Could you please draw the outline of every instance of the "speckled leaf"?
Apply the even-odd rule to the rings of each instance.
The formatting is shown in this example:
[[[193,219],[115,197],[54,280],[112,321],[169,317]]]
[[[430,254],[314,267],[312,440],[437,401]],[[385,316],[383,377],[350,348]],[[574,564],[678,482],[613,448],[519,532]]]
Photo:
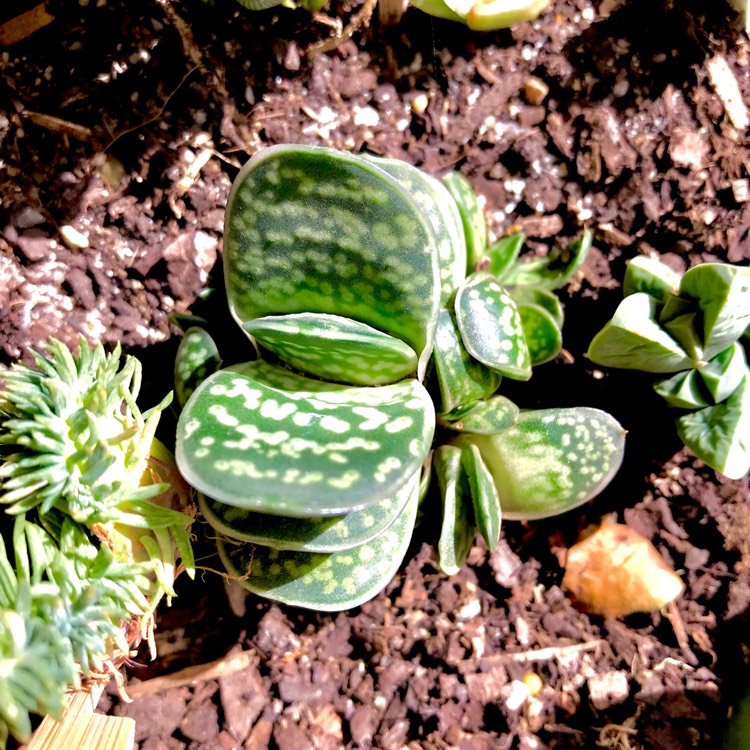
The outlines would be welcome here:
[[[518,306],[518,310],[521,317],[524,333],[531,359],[532,366],[536,366],[554,359],[562,348],[562,333],[557,323],[547,310],[537,305],[529,305],[523,304]]]
[[[441,421],[442,426],[454,431],[481,434],[491,434],[507,428],[514,424],[519,414],[519,408],[509,399],[499,394],[489,399],[481,402],[469,410],[461,414],[457,421]]]
[[[479,272],[469,276],[465,284],[457,291],[455,304],[456,320],[464,346],[473,357],[488,367],[513,379],[528,380],[531,376],[531,359],[525,338],[521,318],[515,304],[510,296],[490,273]]]
[[[449,414],[463,407],[468,407],[495,392],[500,384],[502,376],[472,358],[464,346],[457,328],[454,314],[447,310],[440,310],[433,352],[433,361],[440,393],[439,410],[441,414]]]
[[[750,373],[746,373],[740,384],[728,398],[720,403],[700,410],[687,413],[676,420],[678,434],[685,444],[702,461],[731,479],[742,479],[750,470]]]
[[[230,574],[237,577],[240,584],[253,593],[291,605],[323,611],[340,611],[355,607],[374,597],[386,586],[397,572],[410,543],[418,504],[418,483],[406,507],[390,527],[367,543],[351,549],[327,554],[275,550],[267,547],[245,544],[235,545],[225,539],[219,539],[218,548],[222,561]]]
[[[558,297],[553,292],[539,288],[518,286],[507,290],[517,306],[526,305],[535,305],[541,307],[549,313],[557,325],[561,330],[564,322],[564,314],[562,306]]]
[[[268,315],[309,312],[335,314],[361,322],[403,340],[420,355],[419,376],[423,376],[431,350],[440,295],[437,249],[432,225],[424,212],[393,177],[364,159],[339,151],[313,146],[281,145],[267,148],[252,157],[235,180],[227,207],[224,252],[226,285],[231,311],[239,323]]]
[[[361,323],[339,316],[309,313],[260,317],[246,322],[242,327],[263,346],[271,351],[288,364],[306,374],[335,382],[359,385],[378,385],[395,382],[415,373],[417,366],[417,353],[401,340]]]
[[[418,469],[429,451],[434,429],[434,409],[426,389],[414,378],[392,385],[364,388],[332,384],[305,378],[261,360],[234,366],[215,373],[196,390],[180,416],[177,429],[176,456],[179,469],[189,484],[213,499],[263,513],[298,517],[340,515],[393,496]]]
[[[423,210],[430,221],[434,230],[439,260],[441,292],[441,306],[445,305],[466,276],[466,242],[461,216],[457,205],[446,187],[437,179],[420,169],[400,160],[362,155],[390,174],[401,185]]]
[[[612,319],[596,335],[589,346],[588,357],[597,364],[607,366],[651,372],[676,372],[691,368],[694,364],[676,341],[663,330],[655,320],[657,301],[647,293],[634,293],[623,300],[618,307]]]
[[[525,242],[525,233],[519,232],[502,238],[487,248],[485,254],[489,263],[487,270],[498,278],[502,284],[504,274],[509,270],[516,261]]]
[[[458,446],[444,445],[436,449],[433,456],[433,466],[438,482],[443,503],[443,518],[437,550],[437,565],[446,575],[452,575],[458,572],[465,563],[474,540],[475,526],[469,483],[461,461],[462,450]]]
[[[458,208],[462,220],[466,242],[467,251],[466,262],[466,273],[469,274],[473,272],[476,265],[484,255],[488,240],[486,219],[481,205],[476,194],[467,178],[457,172],[449,172],[443,178],[443,182],[453,198]]]
[[[663,304],[668,294],[678,294],[681,276],[665,264],[656,258],[645,256],[639,256],[628,262],[623,282],[623,294],[627,296],[639,292],[647,293]]]
[[[654,389],[656,393],[666,400],[669,405],[676,408],[689,409],[701,408],[710,405],[705,389],[696,369],[680,372],[668,378],[654,383]]]
[[[494,551],[499,543],[502,516],[500,501],[493,479],[482,458],[478,448],[474,445],[467,445],[462,452],[462,464],[467,477],[471,495],[476,523],[490,551]]]
[[[734,344],[718,354],[702,368],[697,371],[699,375],[716,403],[720,402],[729,397],[739,385],[747,371],[747,365],[744,348],[736,341]]]
[[[750,322],[750,268],[717,263],[707,263],[692,268],[683,275],[680,285],[680,296],[697,301],[703,316],[703,328],[704,358],[708,360],[725,349],[740,338]]]
[[[174,374],[175,390],[178,403],[183,408],[189,397],[201,382],[221,367],[221,360],[215,342],[205,329],[198,327],[191,327],[184,333],[176,354]]]
[[[344,515],[321,518],[292,518],[259,513],[232,506],[201,496],[199,500],[201,512],[210,525],[218,532],[233,539],[285,550],[316,552],[334,552],[358,546],[370,540],[388,528],[403,510],[414,492],[414,485],[420,481],[420,475],[416,474],[398,492],[393,498],[387,498],[367,507]]]
[[[593,235],[590,229],[585,229],[581,236],[564,248],[556,248],[544,257],[536,258],[514,264],[503,277],[503,284],[507,285],[534,286],[551,290],[563,286],[582,265],[591,247]]]
[[[493,435],[460,435],[452,441],[457,445],[476,445],[493,477],[500,499],[504,519],[534,519],[557,515],[580,505],[596,495],[609,483],[619,467],[623,456],[625,432],[615,419],[603,411],[586,407],[523,411],[513,426]]]

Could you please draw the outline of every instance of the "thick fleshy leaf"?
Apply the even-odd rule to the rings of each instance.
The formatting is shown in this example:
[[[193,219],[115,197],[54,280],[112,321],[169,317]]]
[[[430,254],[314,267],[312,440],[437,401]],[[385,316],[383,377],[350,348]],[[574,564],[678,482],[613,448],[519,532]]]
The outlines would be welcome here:
[[[519,413],[518,407],[509,399],[501,395],[497,395],[485,401],[482,401],[468,411],[463,413],[457,421],[444,421],[441,425],[454,431],[479,434],[491,434],[510,427],[517,420]]]
[[[467,477],[462,465],[462,449],[456,446],[444,445],[436,449],[433,456],[433,467],[437,477],[443,504],[443,516],[440,536],[437,548],[437,565],[446,575],[452,575],[458,572],[465,563],[474,540],[475,530],[475,523],[470,489]]]
[[[219,539],[218,549],[223,563],[231,575],[236,576],[240,584],[253,593],[291,605],[323,611],[339,611],[355,607],[376,596],[390,581],[398,570],[411,540],[418,504],[418,484],[410,483],[415,489],[406,507],[384,532],[359,547],[332,553],[317,553],[284,551],[247,544],[236,545],[225,539]]]
[[[351,512],[345,515],[320,518],[293,518],[263,514],[232,506],[200,496],[200,508],[204,517],[215,530],[232,539],[284,550],[315,552],[335,552],[364,544],[388,528],[403,510],[414,492],[414,485],[420,481],[420,475],[416,474],[398,492],[393,498],[387,498],[366,508]]]
[[[750,374],[746,373],[741,383],[727,399],[718,404],[685,414],[676,420],[678,434],[685,444],[694,454],[708,465],[732,479],[740,479],[750,471]]]
[[[672,318],[664,323],[663,327],[668,334],[680,345],[685,352],[696,365],[704,361],[704,355],[702,337],[698,327],[698,315],[697,311],[691,311]]]
[[[179,405],[183,407],[190,396],[201,382],[214,372],[221,368],[221,358],[213,338],[208,333],[205,329],[198,327],[191,327],[184,333],[176,354],[174,376],[176,397]]]
[[[591,247],[593,235],[590,229],[585,229],[581,236],[564,248],[555,248],[546,256],[514,264],[506,273],[503,278],[503,284],[510,286],[514,285],[539,287],[550,290],[563,286],[582,265]]]
[[[532,367],[553,360],[562,349],[562,333],[557,323],[547,310],[537,305],[530,305],[520,304],[518,308],[522,323],[525,337],[531,359]]]
[[[502,376],[471,357],[464,346],[457,328],[454,314],[447,310],[441,310],[438,316],[438,322],[433,353],[433,360],[440,393],[439,411],[443,414],[448,414],[464,407],[468,407],[495,392],[500,384]]]
[[[449,172],[443,178],[443,182],[453,198],[458,208],[462,220],[466,242],[467,254],[466,274],[471,274],[474,270],[476,265],[485,254],[488,238],[486,219],[481,205],[476,194],[467,178],[458,172]]]
[[[664,303],[668,294],[678,294],[681,276],[665,264],[656,258],[645,256],[638,256],[628,262],[623,282],[623,294],[627,296],[639,292],[647,293],[660,302]]]
[[[603,411],[586,407],[523,411],[513,426],[493,435],[460,435],[452,441],[459,446],[476,445],[495,481],[504,519],[534,519],[557,515],[576,507],[597,495],[610,481],[619,467],[623,456],[625,432],[615,419]]]
[[[552,292],[545,289],[531,287],[517,286],[507,290],[518,307],[525,305],[535,305],[540,307],[547,311],[556,323],[561,330],[564,322],[564,315],[562,305],[558,297]]]
[[[498,278],[502,284],[504,274],[516,261],[525,242],[525,234],[521,232],[503,237],[486,249],[485,253],[489,263],[487,270]]]
[[[666,400],[669,405],[676,408],[689,409],[701,408],[710,405],[711,401],[707,397],[708,395],[696,369],[680,372],[668,378],[654,383],[654,389],[656,393]]]
[[[717,263],[709,263],[697,266],[687,271],[682,278],[680,285],[680,295],[697,301],[703,316],[703,330],[704,358],[708,360],[731,345],[740,338],[750,322],[750,268]]]
[[[439,260],[441,292],[441,307],[447,304],[456,289],[466,277],[466,243],[462,220],[458,207],[447,189],[442,182],[420,169],[400,160],[362,155],[391,175],[403,187],[422,209],[430,221],[434,231]]]
[[[643,292],[630,295],[621,302],[614,316],[594,338],[589,346],[588,357],[594,362],[599,365],[652,372],[676,372],[691,368],[694,364],[677,342],[663,330],[655,320],[657,302],[653,297]]]
[[[733,345],[718,354],[702,368],[697,371],[713,398],[714,402],[718,403],[729,397],[739,385],[747,372],[747,363],[743,348],[737,341]]]
[[[227,207],[224,252],[225,278],[230,308],[239,323],[268,315],[309,312],[338,315],[361,322],[403,340],[420,355],[419,377],[423,375],[430,354],[440,296],[437,250],[432,226],[425,213],[393,177],[363,158],[322,147],[283,145],[266,148],[251,158],[235,180]]]
[[[524,335],[523,325],[517,307],[508,293],[490,273],[479,272],[469,276],[465,284],[457,291],[455,304],[456,320],[464,346],[473,357],[486,366],[516,380],[528,380],[531,376],[531,359]]]
[[[426,389],[415,378],[385,386],[363,388],[326,383],[305,378],[268,363],[259,361],[237,365],[217,372],[198,387],[181,414],[177,429],[176,458],[181,473],[193,487],[216,500],[263,513],[298,517],[340,515],[394,496],[406,481],[419,469],[429,450],[434,430],[434,409]]]
[[[364,324],[339,316],[311,313],[258,317],[243,324],[244,330],[289,365],[309,375],[336,382],[360,385],[378,385],[396,382],[416,372],[417,366],[417,353],[403,341]]]
[[[493,479],[481,456],[478,448],[474,445],[467,445],[462,452],[462,460],[463,468],[466,473],[471,495],[476,523],[490,551],[494,551],[499,543],[502,516],[500,501]]]
[[[502,28],[507,28],[523,22],[535,20],[550,2],[550,0],[476,0],[466,18],[467,25],[471,30],[490,31]]]

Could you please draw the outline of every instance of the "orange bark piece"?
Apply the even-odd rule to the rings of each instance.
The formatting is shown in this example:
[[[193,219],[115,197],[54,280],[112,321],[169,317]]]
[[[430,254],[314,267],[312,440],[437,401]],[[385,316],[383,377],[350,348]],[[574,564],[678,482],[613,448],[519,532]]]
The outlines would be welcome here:
[[[55,18],[47,12],[46,2],[42,2],[29,10],[14,17],[4,23],[0,24],[0,46],[10,46],[27,37],[39,29],[51,23]]]
[[[638,612],[650,612],[657,611],[674,600],[682,593],[684,586],[679,576],[668,566],[650,541],[628,526],[605,521],[594,533],[571,547],[568,551],[563,585],[587,611],[610,619]]]

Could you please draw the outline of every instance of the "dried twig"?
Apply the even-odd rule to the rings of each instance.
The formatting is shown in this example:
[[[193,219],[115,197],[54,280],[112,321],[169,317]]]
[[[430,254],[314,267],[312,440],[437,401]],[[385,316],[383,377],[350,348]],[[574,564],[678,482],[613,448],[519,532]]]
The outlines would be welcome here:
[[[366,0],[362,6],[338,35],[318,43],[311,45],[306,51],[307,56],[311,58],[318,54],[334,50],[347,41],[361,28],[368,26],[372,15],[377,4],[377,0]]]

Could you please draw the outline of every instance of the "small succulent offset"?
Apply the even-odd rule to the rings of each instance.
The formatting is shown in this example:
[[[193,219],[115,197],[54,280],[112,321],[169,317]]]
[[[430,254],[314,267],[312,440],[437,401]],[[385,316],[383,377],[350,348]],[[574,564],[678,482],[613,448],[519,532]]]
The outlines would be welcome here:
[[[140,363],[129,356],[121,368],[119,348],[108,356],[100,345],[92,349],[82,339],[76,356],[61,342],[52,340],[44,354],[36,354],[36,369],[20,363],[3,371],[0,394],[0,503],[6,510],[0,518],[0,749],[11,735],[23,743],[31,733],[30,713],[60,715],[66,689],[80,684],[80,677],[103,671],[127,658],[132,644],[144,638],[151,642],[153,612],[162,595],[174,596],[173,582],[180,565],[192,575],[193,558],[187,529],[191,523],[189,489],[178,474],[170,452],[153,437],[157,422],[169,399],[142,414],[135,403],[140,385]]]
[[[223,368],[216,347],[203,329],[190,329],[182,342],[176,361],[177,392],[187,399],[177,426],[176,460],[183,475],[201,494],[202,513],[219,533],[219,552],[226,567],[249,590],[293,605],[336,611],[361,604],[384,588],[399,567],[409,544],[421,500],[424,514],[433,498],[428,486],[433,475],[442,500],[442,528],[438,545],[438,565],[449,574],[463,566],[478,527],[491,549],[499,540],[501,517],[527,519],[557,514],[583,503],[607,485],[622,460],[624,432],[609,414],[586,408],[524,411],[496,392],[503,377],[527,381],[534,361],[526,340],[536,340],[532,323],[523,321],[513,293],[542,309],[550,300],[520,283],[507,292],[491,269],[500,252],[486,254],[483,214],[458,179],[447,179],[458,199],[437,179],[403,162],[315,147],[274,145],[253,157],[237,177],[229,200],[225,225],[225,280],[231,313],[256,346],[260,358]],[[515,266],[516,252],[505,251],[504,272]],[[524,279],[519,266],[512,279]]]
[[[739,479],[750,471],[750,374],[741,340],[750,322],[750,268],[709,262],[695,267],[680,276],[659,260],[643,256],[630,261],[623,286],[625,296],[612,319],[592,340],[587,356],[597,364],[669,375],[655,383],[654,388],[678,413],[676,425],[680,438],[693,453],[707,464],[730,478]]]

